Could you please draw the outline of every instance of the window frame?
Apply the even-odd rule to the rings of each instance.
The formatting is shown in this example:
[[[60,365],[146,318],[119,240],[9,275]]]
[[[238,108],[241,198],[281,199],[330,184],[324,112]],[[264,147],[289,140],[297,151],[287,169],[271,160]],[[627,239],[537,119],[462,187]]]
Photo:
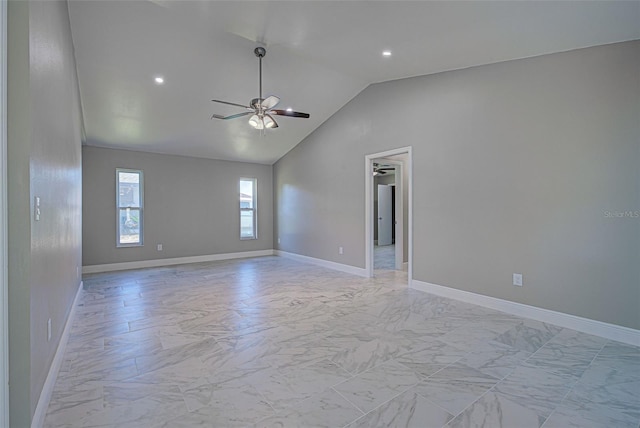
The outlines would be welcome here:
[[[239,230],[240,240],[258,240],[257,215],[257,178],[241,177],[238,182],[238,196],[239,218]],[[243,208],[241,198],[242,193],[241,188],[241,183],[244,181],[248,181],[252,182],[253,189],[252,200],[252,208]],[[253,236],[242,236],[242,212],[253,212],[252,220],[253,218]]]
[[[144,220],[143,216],[144,210],[144,175],[142,170],[123,168],[116,168],[116,245],[117,248],[138,247],[144,246]],[[120,224],[120,210],[125,208],[133,208],[139,211],[139,227],[140,231],[139,236],[139,242],[135,243],[121,243]],[[139,192],[140,206],[138,207],[120,206],[120,173],[134,173],[139,175]]]

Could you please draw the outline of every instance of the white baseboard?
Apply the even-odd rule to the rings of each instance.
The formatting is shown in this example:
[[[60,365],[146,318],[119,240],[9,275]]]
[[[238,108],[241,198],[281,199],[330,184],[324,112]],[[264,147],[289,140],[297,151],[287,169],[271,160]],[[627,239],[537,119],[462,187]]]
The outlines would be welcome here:
[[[366,269],[356,267],[316,258],[301,255],[278,250],[274,250],[275,255],[283,257],[302,262],[304,262],[331,269],[363,277],[368,277]]]
[[[266,256],[270,256],[274,254],[274,250],[271,249],[267,250],[250,251],[207,255],[173,258],[159,259],[118,263],[83,266],[82,270],[83,274],[115,271],[155,267],[204,262],[217,261],[245,258]]]
[[[640,346],[640,330],[633,329],[550,310],[465,291],[411,279],[409,287],[425,292],[481,306],[519,316],[548,323],[613,340],[633,345]]]
[[[54,388],[56,380],[62,364],[72,325],[75,314],[78,301],[83,288],[83,283],[81,280],[66,321],[65,325],[46,379],[44,384],[32,419],[31,428],[40,428],[44,426],[44,421]]]

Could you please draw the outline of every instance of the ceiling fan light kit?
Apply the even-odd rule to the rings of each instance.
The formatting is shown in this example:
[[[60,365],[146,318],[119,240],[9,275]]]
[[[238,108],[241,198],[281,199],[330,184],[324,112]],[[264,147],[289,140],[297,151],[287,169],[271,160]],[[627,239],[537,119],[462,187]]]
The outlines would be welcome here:
[[[265,114],[261,117],[255,113],[249,120],[249,124],[256,129],[260,130],[265,129],[277,128],[278,126],[274,119],[268,114]]]
[[[249,121],[249,125],[258,130],[271,129],[278,128],[278,125],[272,115],[277,115],[302,118],[308,118],[311,116],[307,113],[297,112],[290,109],[284,110],[278,110],[274,109],[278,104],[280,100],[277,96],[272,95],[266,98],[262,98],[262,59],[266,54],[266,49],[263,47],[256,47],[253,52],[259,59],[259,97],[252,99],[248,106],[236,103],[219,100],[211,100],[215,102],[230,105],[247,109],[248,111],[228,116],[213,114],[211,118],[226,120],[233,119],[250,115]]]

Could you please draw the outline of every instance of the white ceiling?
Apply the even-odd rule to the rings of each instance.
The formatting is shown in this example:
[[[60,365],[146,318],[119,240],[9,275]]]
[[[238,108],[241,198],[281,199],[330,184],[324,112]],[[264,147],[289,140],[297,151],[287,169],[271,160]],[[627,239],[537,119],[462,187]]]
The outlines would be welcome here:
[[[86,143],[90,145],[191,156],[271,164],[285,154],[369,84],[425,74],[627,40],[640,39],[640,1],[571,2],[539,1],[498,2],[418,1],[163,1],[70,1],[69,7],[83,107]],[[247,124],[247,117],[229,121],[210,120],[211,114],[233,114],[242,110],[210,102],[214,98],[245,104],[258,93],[258,61],[252,50],[260,43],[268,48],[263,64],[264,93],[279,95],[282,106],[312,114],[310,119],[276,117],[281,127],[262,135]],[[155,75],[163,75],[166,84],[160,86],[153,83]],[[386,49],[392,50],[392,57],[383,59],[381,52]]]

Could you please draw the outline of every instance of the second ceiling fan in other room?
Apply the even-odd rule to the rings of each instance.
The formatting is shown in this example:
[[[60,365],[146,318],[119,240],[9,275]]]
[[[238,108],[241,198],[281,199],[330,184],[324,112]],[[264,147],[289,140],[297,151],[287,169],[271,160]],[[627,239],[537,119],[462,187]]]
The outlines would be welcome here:
[[[373,175],[376,176],[380,176],[385,175],[390,172],[395,172],[395,167],[394,167],[390,165],[386,165],[377,163],[373,163]]]
[[[259,58],[259,97],[252,99],[249,105],[244,105],[236,103],[213,99],[214,102],[240,107],[249,110],[244,112],[228,116],[213,114],[211,118],[226,120],[233,119],[250,115],[249,124],[254,128],[259,130],[277,128],[278,124],[273,117],[274,115],[304,118],[309,118],[310,114],[294,111],[290,109],[282,110],[275,109],[280,100],[277,96],[272,95],[266,98],[262,98],[262,59],[266,54],[266,48],[257,46],[254,50],[255,55]]]

